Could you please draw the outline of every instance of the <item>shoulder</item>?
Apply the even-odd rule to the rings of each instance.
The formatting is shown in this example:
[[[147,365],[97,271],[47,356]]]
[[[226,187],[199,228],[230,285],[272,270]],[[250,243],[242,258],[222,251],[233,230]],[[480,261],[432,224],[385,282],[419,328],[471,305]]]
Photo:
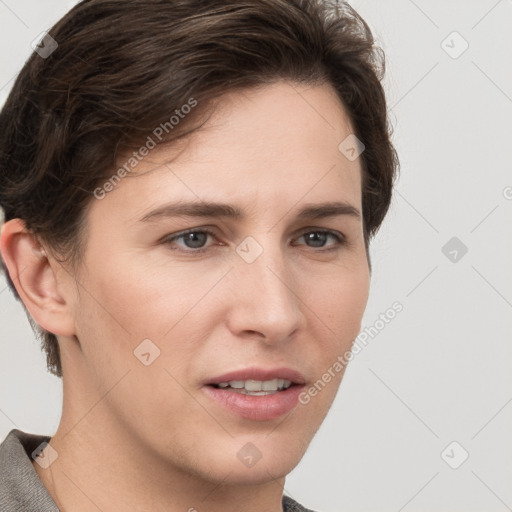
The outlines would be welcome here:
[[[49,436],[28,433],[17,429],[12,429],[0,445],[0,511],[5,512],[13,512],[21,510],[29,512],[33,511],[46,512],[58,512],[58,509],[37,474],[32,464],[32,453],[44,443],[50,440]]]
[[[305,508],[289,496],[283,495],[282,503],[283,507],[283,512],[314,512],[313,510]]]

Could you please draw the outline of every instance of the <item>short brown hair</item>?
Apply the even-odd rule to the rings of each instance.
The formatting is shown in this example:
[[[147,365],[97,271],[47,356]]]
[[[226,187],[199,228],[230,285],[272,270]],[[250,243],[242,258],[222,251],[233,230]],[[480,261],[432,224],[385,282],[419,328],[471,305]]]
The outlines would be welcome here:
[[[86,211],[97,187],[111,176],[121,151],[140,145],[155,128],[170,120],[168,115],[194,98],[198,105],[197,111],[226,92],[286,79],[299,84],[332,84],[348,113],[356,135],[366,146],[361,155],[363,226],[369,264],[368,244],[379,228],[388,210],[399,161],[390,139],[385,96],[381,83],[384,72],[384,53],[376,45],[368,25],[348,4],[324,0],[85,0],[77,5],[48,31],[59,46],[45,58],[34,51],[23,67],[0,114],[0,205],[4,211],[4,221],[20,217],[34,235],[76,268],[82,257],[85,244]],[[30,322],[46,353],[49,372],[61,377],[62,371],[57,337],[36,325],[27,313]],[[192,116],[188,116],[161,138],[166,143],[193,131]],[[1,262],[11,290],[20,301],[5,264]]]

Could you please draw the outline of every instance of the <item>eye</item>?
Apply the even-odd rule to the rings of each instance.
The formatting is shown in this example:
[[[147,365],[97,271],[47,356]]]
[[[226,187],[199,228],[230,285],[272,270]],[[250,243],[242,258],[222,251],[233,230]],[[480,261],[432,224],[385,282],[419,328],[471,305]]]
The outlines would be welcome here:
[[[162,240],[163,243],[170,244],[182,238],[189,250],[177,249],[178,251],[192,253],[201,253],[206,252],[207,249],[202,246],[210,235],[215,238],[215,233],[207,228],[200,228],[202,229],[188,230],[169,237],[167,237]]]
[[[336,231],[328,230],[311,230],[313,231],[308,231],[302,234],[299,239],[304,237],[306,241],[313,243],[309,247],[317,248],[320,247],[324,247],[326,242],[329,237],[334,238],[337,243],[323,251],[335,250],[347,244],[347,241],[344,235]]]
[[[185,249],[172,249],[183,253],[194,254],[200,254],[208,251],[208,247],[204,247],[209,236],[217,239],[214,231],[206,228],[200,228],[196,229],[192,229],[166,237],[161,242],[165,244],[171,245],[182,239],[185,245]],[[323,248],[330,237],[336,242],[327,248],[317,252],[324,252],[339,249],[347,244],[347,240],[343,234],[339,232],[330,230],[321,230],[309,228],[309,231],[304,232],[298,239],[304,238],[308,244],[311,243],[310,248]]]

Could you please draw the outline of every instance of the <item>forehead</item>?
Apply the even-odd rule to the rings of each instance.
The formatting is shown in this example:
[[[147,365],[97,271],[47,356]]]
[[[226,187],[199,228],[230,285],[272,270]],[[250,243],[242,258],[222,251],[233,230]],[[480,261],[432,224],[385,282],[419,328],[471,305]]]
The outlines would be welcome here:
[[[266,86],[227,94],[218,100],[214,112],[203,126],[186,138],[167,146],[157,146],[140,162],[132,173],[110,192],[102,207],[123,208],[129,205],[134,217],[169,199],[235,202],[259,209],[266,204],[290,205],[300,201],[311,202],[318,198],[325,200],[350,200],[360,207],[360,158],[353,161],[346,158],[337,146],[352,133],[350,118],[330,85],[300,86],[286,81]]]

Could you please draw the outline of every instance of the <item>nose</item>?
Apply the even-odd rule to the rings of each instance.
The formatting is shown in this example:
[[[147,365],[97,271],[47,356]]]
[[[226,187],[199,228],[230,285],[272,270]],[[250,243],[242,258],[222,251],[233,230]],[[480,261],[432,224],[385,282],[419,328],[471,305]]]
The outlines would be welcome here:
[[[305,290],[299,286],[290,266],[280,247],[273,248],[265,247],[262,253],[253,261],[249,263],[242,257],[235,257],[235,268],[231,273],[231,297],[227,320],[229,328],[234,335],[240,337],[257,336],[268,345],[282,343],[290,340],[292,336],[302,325],[304,318],[302,311]]]

